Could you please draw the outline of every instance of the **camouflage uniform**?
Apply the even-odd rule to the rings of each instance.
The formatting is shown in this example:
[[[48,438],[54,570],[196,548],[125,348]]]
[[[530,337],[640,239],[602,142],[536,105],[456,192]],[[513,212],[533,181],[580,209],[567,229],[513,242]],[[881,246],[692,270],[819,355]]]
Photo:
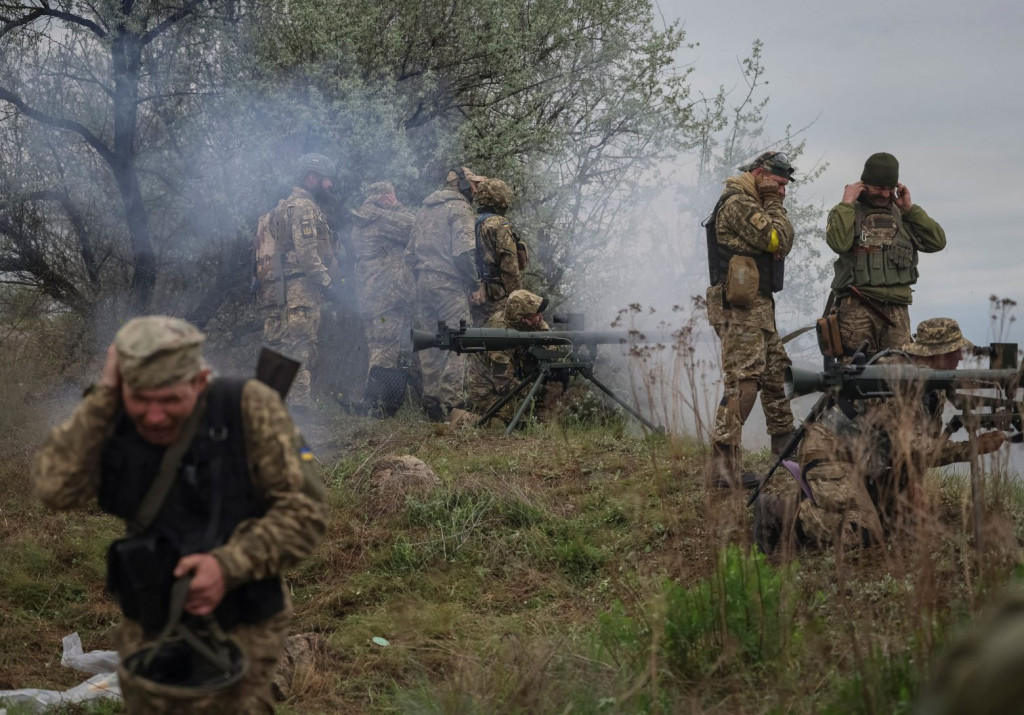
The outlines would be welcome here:
[[[467,399],[472,410],[481,414],[517,384],[517,367],[520,373],[529,371],[522,369],[530,357],[524,348],[514,350],[477,352],[470,356],[467,383]],[[526,324],[523,319],[538,312],[543,302],[542,297],[521,289],[512,293],[507,299],[504,310],[491,316],[484,327],[525,331],[550,331],[549,325],[543,319],[536,328]],[[515,406],[508,403],[497,416],[507,422],[515,414]]]
[[[783,481],[781,494],[797,519],[803,538],[816,547],[840,545],[849,548],[882,541],[885,535],[899,528],[904,502],[919,499],[921,478],[930,468],[968,460],[970,443],[950,441],[941,428],[945,402],[944,392],[924,393],[917,386],[910,386],[890,398],[868,400],[856,406],[847,406],[848,416],[834,405],[816,422],[810,425],[797,453],[801,470],[815,499],[801,499],[795,483]],[[934,356],[968,345],[954,320],[940,318],[922,322],[922,329],[934,328],[927,337],[928,345],[909,343],[904,346],[909,353]],[[911,364],[913,358],[906,352],[893,352],[879,358],[874,364]]]
[[[474,326],[482,326],[493,315],[504,310],[506,298],[513,292],[522,288],[516,235],[508,219],[504,215],[513,199],[511,189],[502,180],[490,178],[480,184],[475,198],[479,214],[476,226],[476,246],[478,267],[485,292],[486,302],[471,307]]]
[[[408,354],[409,331],[411,322],[412,300],[409,290],[413,283],[413,275],[404,260],[414,218],[399,205],[389,206],[380,204],[380,198],[393,193],[394,188],[384,181],[371,185],[369,194],[361,207],[351,212],[355,223],[351,234],[355,258],[355,274],[361,315],[365,321],[369,356],[368,373],[374,375],[386,371],[401,370],[403,386],[408,365],[404,363],[403,349]]]
[[[264,516],[242,522],[224,544],[209,551],[219,563],[228,591],[249,582],[278,575],[310,553],[325,534],[327,511],[315,489],[309,489],[300,451],[301,439],[276,391],[252,379],[242,389],[241,407],[248,475],[256,492],[267,504]],[[63,509],[84,507],[97,497],[103,481],[100,458],[123,409],[120,390],[97,384],[63,424],[53,429],[33,461],[32,474],[37,496],[50,508]],[[247,676],[228,689],[200,700],[172,701],[148,692],[136,678],[123,670],[119,674],[128,712],[145,713],[273,713],[270,683],[287,634],[291,611],[285,589],[285,610],[256,623],[237,626],[228,632],[246,649],[250,665]],[[173,337],[163,352],[131,358],[120,341],[118,345],[122,379],[140,390],[168,382],[152,383],[153,376],[169,376],[173,384],[191,367],[191,376],[201,367],[198,345],[173,344]],[[114,637],[122,660],[147,642],[140,624],[125,618]],[[128,322],[118,336],[146,321],[166,336],[165,326],[185,326],[186,340],[200,334],[181,320],[150,317]],[[140,480],[153,479],[152,475],[139,475]]]
[[[468,199],[456,189],[444,188],[429,195],[416,215],[405,259],[416,278],[417,324],[419,328],[432,332],[436,331],[438,322],[443,321],[456,328],[461,320],[471,321],[469,297],[478,287],[475,259],[474,211]],[[439,419],[463,402],[466,365],[464,356],[445,350],[426,350],[419,353],[423,385],[423,404],[431,418]]]
[[[721,445],[739,446],[742,427],[759,390],[768,433],[773,436],[783,436],[792,431],[793,416],[784,393],[782,379],[785,368],[791,364],[776,329],[774,298],[759,291],[748,307],[725,306],[724,285],[720,283],[708,288],[706,297],[709,321],[721,340],[724,377],[723,396],[715,418],[714,441]],[[715,226],[719,245],[737,253],[765,252],[771,244],[773,235],[777,237],[776,261],[783,258],[792,250],[793,230],[780,199],[775,198],[764,201],[758,195],[755,175],[747,172],[727,179],[725,193],[732,193],[721,206]]]
[[[918,253],[940,251],[947,245],[944,230],[916,203],[903,213],[893,205],[876,207],[863,195],[852,203],[838,203],[828,214],[825,242],[839,257],[834,263],[835,273],[831,288],[837,297],[836,309],[843,346],[851,352],[867,340],[867,355],[887,349],[897,349],[910,340],[909,306],[912,302],[912,286],[918,279]],[[898,161],[889,154],[877,154],[868,159],[862,179],[871,185],[895,185],[898,177]],[[850,286],[856,286],[883,313],[893,322],[892,326],[865,306],[861,299],[853,294]],[[884,162],[884,167],[876,166],[877,161]]]
[[[293,405],[307,407],[312,404],[311,385],[311,371],[316,369],[318,336],[321,320],[321,313],[332,285],[337,266],[331,231],[323,214],[309,190],[296,186],[288,198],[283,200],[269,213],[260,218],[257,231],[258,241],[256,260],[257,294],[257,307],[264,322],[263,339],[266,345],[303,363],[292,387],[290,398]],[[280,282],[283,273],[284,282],[284,302],[282,306]]]

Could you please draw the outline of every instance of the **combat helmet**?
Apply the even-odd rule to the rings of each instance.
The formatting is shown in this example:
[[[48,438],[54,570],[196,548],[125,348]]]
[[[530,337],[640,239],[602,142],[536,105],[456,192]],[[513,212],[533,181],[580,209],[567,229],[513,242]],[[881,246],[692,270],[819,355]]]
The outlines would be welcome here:
[[[314,172],[324,177],[334,179],[337,173],[337,169],[335,163],[327,157],[321,154],[315,153],[309,153],[302,156],[298,161],[296,174],[297,180],[301,182],[309,172]]]
[[[508,209],[514,198],[512,189],[502,180],[495,178],[488,178],[479,184],[475,198],[478,205],[482,208],[488,208],[502,215]]]
[[[248,670],[248,658],[236,640],[226,635],[213,616],[197,617],[182,614],[191,581],[191,575],[176,579],[171,591],[168,622],[155,640],[125,658],[122,667],[144,691],[155,696],[183,700],[192,700],[217,694],[234,685],[244,678]]]

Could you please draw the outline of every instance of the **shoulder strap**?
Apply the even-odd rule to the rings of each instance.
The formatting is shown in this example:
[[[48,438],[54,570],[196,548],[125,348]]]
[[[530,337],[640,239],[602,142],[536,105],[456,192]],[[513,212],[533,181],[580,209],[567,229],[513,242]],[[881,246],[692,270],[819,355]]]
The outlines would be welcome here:
[[[487,218],[498,215],[490,212],[484,212],[477,215],[475,223],[475,254],[478,276],[480,280],[486,282],[492,279],[483,260],[483,249],[481,239],[482,224]]]
[[[862,232],[862,226],[864,215],[864,209],[862,204],[856,199],[854,202],[855,220],[854,225],[854,238],[855,244]]]
[[[206,408],[204,396],[186,422],[177,440],[167,448],[162,458],[157,476],[144,497],[134,518],[128,522],[127,528],[130,535],[136,535],[145,531],[150,525],[162,506],[174,482],[182,458],[190,446]]]

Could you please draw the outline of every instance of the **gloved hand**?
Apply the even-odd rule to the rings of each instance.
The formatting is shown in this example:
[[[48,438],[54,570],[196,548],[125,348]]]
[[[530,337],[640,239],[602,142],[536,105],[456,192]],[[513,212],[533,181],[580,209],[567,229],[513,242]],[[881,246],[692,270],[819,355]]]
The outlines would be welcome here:
[[[766,204],[771,201],[781,201],[780,185],[773,180],[767,177],[759,177],[756,186],[758,194],[762,202]]]

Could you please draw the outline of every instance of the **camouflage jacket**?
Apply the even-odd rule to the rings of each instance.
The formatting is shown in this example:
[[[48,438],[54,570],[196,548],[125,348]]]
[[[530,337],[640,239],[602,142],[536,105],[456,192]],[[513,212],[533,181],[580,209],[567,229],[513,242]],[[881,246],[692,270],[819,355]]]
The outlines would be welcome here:
[[[381,207],[372,200],[368,200],[359,208],[351,212],[353,217],[352,242],[355,259],[354,272],[359,298],[361,312],[367,317],[378,316],[389,310],[408,304],[413,277],[404,260],[404,256],[409,240],[414,217],[399,206],[391,208]]]
[[[462,194],[453,189],[445,188],[428,195],[415,217],[412,233],[405,256],[406,263],[416,273],[430,271],[444,275],[468,293],[475,291],[479,285],[475,262],[475,215],[471,205]]]
[[[479,238],[478,258],[482,271],[481,279],[484,283],[488,302],[497,303],[503,300],[514,291],[522,288],[515,236],[510,223],[504,216],[492,215],[480,222],[477,229]]]
[[[227,587],[280,574],[310,553],[322,538],[326,530],[327,512],[325,505],[305,490],[298,435],[289,415],[276,392],[256,380],[249,380],[242,390],[242,411],[247,461],[251,481],[268,506],[262,517],[245,521],[236,528],[227,543],[211,551],[221,564]],[[32,472],[36,495],[50,508],[67,509],[85,506],[97,496],[101,478],[100,457],[106,440],[111,436],[120,407],[119,391],[98,385],[76,408],[68,420],[52,430],[33,461]]]
[[[763,204],[756,190],[755,176],[746,172],[726,180],[726,187],[723,193],[734,193],[721,205],[715,227],[718,243],[735,252],[748,255],[760,251],[768,251],[773,229],[778,237],[777,257],[786,257],[792,249],[794,232],[782,202],[773,199]],[[723,303],[724,286],[720,284],[708,288],[706,295],[709,321],[712,325],[736,324],[775,331],[774,298],[759,293],[749,306],[724,308]]]
[[[257,228],[256,273],[260,288],[257,298],[260,305],[272,305],[277,303],[277,290],[272,284],[281,277],[277,275],[278,255],[285,279],[304,277],[311,288],[318,290],[329,288],[337,266],[333,238],[325,217],[310,192],[300,187],[294,187],[289,197],[280,201],[273,210],[261,218]]]

